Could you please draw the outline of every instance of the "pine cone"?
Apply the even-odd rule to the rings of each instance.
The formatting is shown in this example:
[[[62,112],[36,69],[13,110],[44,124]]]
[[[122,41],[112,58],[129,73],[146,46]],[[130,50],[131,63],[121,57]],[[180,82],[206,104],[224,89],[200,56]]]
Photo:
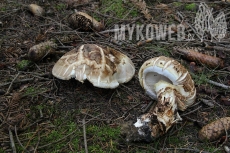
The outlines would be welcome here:
[[[53,51],[53,50],[57,48],[57,44],[51,41],[45,41],[47,42],[43,42],[39,44],[33,46],[29,49],[28,56],[30,60],[34,61],[38,61],[45,57],[48,54]]]
[[[213,141],[217,139],[221,136],[225,134],[225,128],[228,131],[230,128],[230,117],[225,117],[214,121],[209,124],[208,124],[202,128],[199,132],[198,136],[201,141]]]
[[[68,17],[68,19],[69,25],[74,29],[78,29],[84,31],[91,31],[93,30],[100,31],[104,29],[104,25],[100,22],[99,22],[95,19],[87,14],[83,12],[77,12],[72,14]]]

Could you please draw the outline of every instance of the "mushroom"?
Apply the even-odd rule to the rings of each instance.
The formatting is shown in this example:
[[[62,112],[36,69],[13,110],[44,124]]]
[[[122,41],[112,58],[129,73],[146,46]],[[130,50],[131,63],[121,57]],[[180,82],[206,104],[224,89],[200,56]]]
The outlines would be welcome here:
[[[193,81],[188,71],[178,62],[168,57],[160,56],[161,57],[156,57],[148,60],[142,65],[139,71],[139,80],[141,85],[149,96],[153,99],[158,100],[156,106],[152,107],[149,112],[140,116],[134,126],[138,128],[138,133],[143,136],[144,135],[148,136],[157,137],[167,132],[173,124],[180,120],[182,120],[177,110],[184,111],[188,107],[192,105],[195,101],[196,95],[196,89]]]
[[[98,45],[94,44],[83,44],[78,49],[76,48],[68,52],[60,58],[54,66],[52,70],[52,74],[56,77],[63,80],[68,80],[74,78],[79,81],[83,83],[86,79],[91,82],[94,86],[102,88],[114,88],[118,87],[119,83],[124,83],[130,81],[133,76],[135,72],[135,67],[131,60],[125,55],[111,48],[107,47],[102,47]]]
[[[71,27],[75,29],[79,29],[84,31],[88,31],[93,30],[100,31],[104,29],[104,25],[100,22],[97,21],[97,20],[90,16],[86,13],[77,11],[78,12],[76,12],[72,14],[68,17],[68,21]]]

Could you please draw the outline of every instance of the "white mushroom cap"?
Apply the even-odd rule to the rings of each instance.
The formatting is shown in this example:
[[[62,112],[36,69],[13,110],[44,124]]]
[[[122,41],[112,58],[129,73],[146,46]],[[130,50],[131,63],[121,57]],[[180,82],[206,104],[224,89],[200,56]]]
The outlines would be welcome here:
[[[74,78],[79,81],[83,83],[85,79],[91,82],[94,86],[102,88],[115,88],[120,84],[118,83],[123,83],[127,82],[132,79],[135,72],[134,64],[132,62],[127,56],[111,48],[107,47],[101,47],[97,45],[93,44],[80,45],[79,49],[74,49],[62,56],[53,67],[52,74],[56,77],[63,80],[69,80],[70,78]]]

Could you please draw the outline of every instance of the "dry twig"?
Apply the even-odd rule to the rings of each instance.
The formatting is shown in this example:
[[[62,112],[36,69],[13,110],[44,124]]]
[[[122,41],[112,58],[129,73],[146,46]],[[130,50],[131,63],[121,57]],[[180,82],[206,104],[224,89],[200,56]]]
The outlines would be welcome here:
[[[17,78],[20,74],[20,72],[18,72],[18,73],[11,82],[5,94],[5,95],[9,94],[9,93],[11,89],[13,84]]]
[[[213,100],[209,100],[201,98],[199,99],[206,105],[213,108],[214,106]]]
[[[16,138],[19,144],[23,149],[23,150],[27,150],[26,149],[22,144],[19,138],[17,133],[17,129],[15,125],[14,131],[15,131]]]
[[[84,117],[82,123],[83,121],[82,125],[83,123],[83,130],[84,140],[85,152],[88,153],[87,141],[86,134],[85,120],[85,119]]]
[[[206,79],[208,83],[212,84],[219,87],[226,89],[230,89],[230,86],[225,85],[211,80]]]
[[[9,132],[10,140],[11,146],[13,153],[16,153],[16,149],[13,137],[12,131],[9,129],[8,128]]]

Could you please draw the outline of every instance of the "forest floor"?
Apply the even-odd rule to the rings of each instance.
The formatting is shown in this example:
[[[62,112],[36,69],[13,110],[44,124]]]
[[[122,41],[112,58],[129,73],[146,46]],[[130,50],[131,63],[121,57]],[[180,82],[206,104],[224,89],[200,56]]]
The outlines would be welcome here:
[[[220,40],[211,40],[211,35],[205,32],[203,42],[198,38],[199,34],[194,31],[196,13],[199,9],[200,1],[193,1],[185,0],[181,2],[167,1],[154,1],[146,0],[148,12],[153,18],[148,20],[146,14],[143,14],[143,8],[135,2],[118,0],[109,1],[105,0],[1,0],[0,5],[0,147],[0,152],[74,152],[96,152],[173,152],[225,152],[224,148],[230,147],[230,143],[227,138],[225,142],[226,135],[213,142],[201,142],[198,138],[198,131],[205,125],[217,119],[229,116],[230,94],[230,52],[229,29],[227,29],[225,37]],[[173,58],[185,66],[192,75],[197,91],[197,98],[195,103],[183,112],[179,112],[183,120],[174,125],[166,134],[149,143],[143,142],[127,142],[121,134],[121,124],[130,121],[135,122],[138,116],[149,110],[149,104],[157,102],[146,95],[144,89],[139,85],[138,72],[142,64],[147,60],[158,56],[167,56]],[[132,80],[125,84],[121,84],[115,89],[103,89],[95,87],[90,83],[86,81],[82,83],[74,79],[68,80],[62,80],[55,78],[52,74],[52,69],[55,63],[65,52],[86,43],[109,46],[127,55],[134,62],[136,73]],[[116,25],[148,24],[149,23],[162,25],[181,24],[185,25],[186,41],[167,40],[155,40],[138,45],[139,40],[136,39],[136,29],[131,41],[127,31],[125,40],[119,41],[114,40],[115,34],[113,30]],[[104,23],[105,27],[104,32],[83,32],[77,29],[72,29],[66,18],[76,10],[85,12]],[[184,47],[198,48],[199,52],[215,57],[219,57],[224,63],[221,68],[210,68],[207,63],[197,62],[188,59],[173,49],[175,47]],[[31,61],[27,56],[29,49],[34,45],[54,39],[58,45],[55,54],[50,54],[36,62]],[[228,14],[230,7],[229,2],[214,1],[203,1],[212,9],[214,19],[222,10],[225,14],[226,22],[229,28],[229,19]],[[28,6],[31,2],[43,7],[46,13],[42,16],[36,16],[29,11]],[[210,81],[218,82],[222,86],[217,86]]]

